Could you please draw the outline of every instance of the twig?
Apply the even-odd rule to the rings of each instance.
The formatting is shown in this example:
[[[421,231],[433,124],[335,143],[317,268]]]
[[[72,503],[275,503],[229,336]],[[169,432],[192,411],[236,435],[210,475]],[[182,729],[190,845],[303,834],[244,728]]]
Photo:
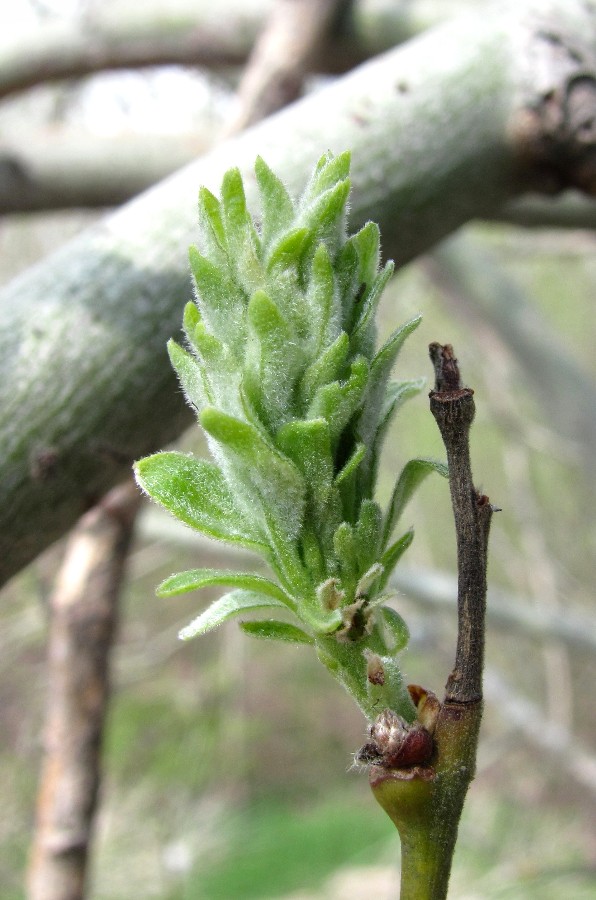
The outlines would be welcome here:
[[[466,703],[480,700],[482,696],[482,671],[484,658],[487,546],[493,508],[485,495],[479,493],[473,485],[469,448],[469,430],[475,414],[473,390],[462,387],[458,365],[451,346],[432,343],[428,349],[435,368],[436,384],[430,395],[430,407],[439,427],[447,452],[450,487],[456,530],[458,565],[458,634],[455,665],[446,685],[446,701]]]
[[[113,490],[95,507],[83,516],[72,534],[50,603],[50,627],[48,657],[48,695],[41,780],[38,796],[37,821],[28,879],[28,900],[76,900],[83,897],[88,857],[99,782],[99,767],[104,721],[109,693],[109,659],[117,621],[118,598],[129,544],[140,499],[135,486],[130,482]]]
[[[300,94],[311,61],[326,36],[341,6],[346,6],[346,0],[278,0],[252,52],[244,72],[238,91],[239,108],[230,125],[230,132],[236,132],[274,112],[296,99]]]

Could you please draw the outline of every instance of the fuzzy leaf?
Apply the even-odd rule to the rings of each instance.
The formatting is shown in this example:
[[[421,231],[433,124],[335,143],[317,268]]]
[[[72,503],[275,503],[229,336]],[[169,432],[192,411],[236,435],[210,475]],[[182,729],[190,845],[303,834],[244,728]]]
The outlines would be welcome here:
[[[339,182],[341,182],[348,178],[350,167],[351,155],[349,151],[345,151],[335,156],[329,153],[324,154],[318,161],[311,179],[305,191],[305,200],[308,201],[325,192],[332,188]]]
[[[331,453],[329,426],[323,418],[312,420],[298,420],[285,424],[276,434],[276,443],[285,456],[289,457],[301,472],[310,493],[314,500],[315,508],[319,516],[323,515],[333,480],[333,461]]]
[[[201,187],[199,191],[199,217],[201,244],[201,252],[215,263],[228,269],[228,249],[222,217],[221,206],[217,198],[205,187]]]
[[[414,530],[410,529],[396,541],[390,545],[381,558],[380,562],[383,567],[383,573],[379,581],[378,590],[382,591],[386,585],[392,573],[402,556],[412,543],[414,536]]]
[[[424,458],[411,459],[404,467],[396,483],[386,517],[383,536],[383,546],[386,544],[396,524],[406,505],[416,489],[431,472],[436,472],[444,477],[448,477],[447,465],[436,460]]]
[[[328,635],[334,633],[342,624],[342,617],[339,610],[333,610],[329,611],[321,609],[313,604],[308,597],[303,602],[298,612],[300,618],[309,628],[313,632],[317,635]]]
[[[358,280],[362,283],[369,285],[373,282],[377,274],[379,268],[380,250],[380,233],[378,225],[373,222],[367,222],[357,233],[350,238],[357,250],[359,262]]]
[[[274,431],[288,414],[289,399],[291,395],[298,366],[296,344],[287,325],[276,304],[264,291],[257,291],[251,298],[248,308],[249,332],[252,338],[246,348],[244,377],[243,382],[246,393],[263,423],[270,430]]]
[[[392,608],[388,606],[381,606],[380,613],[382,617],[384,630],[388,638],[388,647],[392,653],[396,653],[402,650],[407,646],[410,635],[407,625],[401,616]]]
[[[385,396],[381,404],[380,411],[373,417],[370,412],[378,401],[378,394],[375,400],[369,398],[364,405],[362,415],[357,426],[357,433],[374,431],[372,437],[367,434],[368,450],[366,461],[361,469],[358,482],[361,493],[367,495],[373,492],[378,470],[383,444],[393,417],[406,400],[417,395],[426,386],[426,378],[421,378],[413,380],[389,382],[385,390]],[[377,422],[375,431],[375,418]]]
[[[319,355],[325,352],[327,348],[339,335],[342,320],[340,300],[335,286],[334,265],[331,260],[328,249],[324,243],[319,243],[314,253],[311,263],[307,281],[305,309],[307,313],[313,357],[316,359]]]
[[[353,354],[361,353],[370,358],[373,352],[374,340],[374,326],[375,316],[383,291],[393,274],[394,268],[393,262],[388,262],[384,268],[378,274],[359,304],[359,317],[351,337],[351,350]]]
[[[380,235],[378,227],[375,223],[368,222],[361,230],[347,240],[342,250],[336,266],[342,290],[344,312],[343,317],[344,327],[351,332],[356,321],[360,318],[363,305],[366,301],[367,294],[378,275],[380,252]]]
[[[376,432],[383,417],[387,388],[387,383],[395,360],[405,340],[415,330],[422,318],[418,316],[407,322],[395,331],[383,347],[375,356],[371,364],[366,401],[358,423],[358,435],[363,442],[371,446]]]
[[[335,481],[335,486],[344,486],[355,474],[359,466],[366,454],[366,446],[362,443],[358,443],[355,447],[351,455],[343,467],[337,475]]]
[[[358,564],[361,571],[365,571],[377,561],[380,547],[380,540],[382,528],[382,514],[379,506],[374,500],[364,499],[361,506],[359,519],[355,528],[355,534]]]
[[[281,181],[266,164],[260,156],[255,161],[255,173],[260,194],[262,211],[262,242],[267,249],[276,236],[280,234],[290,227],[294,214],[294,205],[285,187]]]
[[[245,333],[245,313],[246,301],[239,287],[226,270],[216,265],[209,259],[200,254],[196,247],[190,247],[189,254],[192,274],[196,285],[197,297],[197,304],[207,327],[214,336],[229,344],[240,354],[244,343]]]
[[[185,306],[183,316],[183,328],[188,341],[193,345],[193,337],[195,329],[201,321],[201,316],[196,303],[188,301]]]
[[[357,563],[357,547],[353,527],[347,522],[342,522],[336,531],[333,537],[334,549],[342,570],[342,584],[347,592],[354,587],[358,576]]]
[[[240,614],[265,608],[283,608],[285,605],[271,597],[249,590],[238,589],[227,594],[212,603],[205,611],[179,632],[179,639],[187,640],[215,629],[228,620]]]
[[[314,397],[308,412],[308,418],[325,418],[329,424],[332,443],[336,442],[342,431],[359,407],[366,389],[369,369],[367,362],[363,358],[359,358],[351,365],[351,373],[348,379],[342,382],[336,381],[326,385],[319,389]]]
[[[171,363],[177,374],[187,400],[197,413],[206,405],[214,400],[205,381],[202,367],[199,361],[176,343],[172,338],[167,345],[168,352]]]
[[[417,328],[423,318],[419,315],[414,317],[396,329],[380,350],[376,354],[371,365],[371,380],[374,384],[383,383],[383,389],[400,350],[408,336]]]
[[[240,511],[220,469],[212,463],[176,452],[172,451],[155,454],[135,463],[135,475],[139,485],[150,497],[170,511],[178,519],[196,530],[216,539],[245,546],[269,557],[270,553],[262,534],[253,519],[250,523]]]
[[[236,274],[236,278],[248,295],[263,286],[264,273],[261,262],[261,249],[259,237],[247,207],[242,178],[238,169],[231,169],[224,175],[221,191],[224,224],[228,243],[230,264]]]
[[[276,268],[283,269],[294,267],[298,267],[300,264],[309,233],[307,228],[297,228],[284,235],[277,243],[272,246],[267,265],[267,269],[268,273],[272,273]]]
[[[241,622],[240,627],[246,634],[260,639],[273,640],[291,643],[312,645],[314,642],[313,638],[300,628],[292,624],[275,620],[257,620],[255,621]]]
[[[221,445],[230,470],[230,479],[234,479],[234,487],[239,493],[244,491],[265,517],[271,541],[286,566],[290,564],[291,546],[298,533],[303,517],[306,488],[303,478],[294,464],[269,443],[253,425],[230,416],[209,406],[201,413],[200,421],[205,431]],[[295,570],[292,579],[298,574]]]
[[[339,182],[318,196],[311,205],[303,209],[300,219],[300,223],[309,229],[309,248],[313,251],[323,239],[327,243],[333,255],[337,252],[338,246],[344,232],[344,221],[345,211],[350,189],[350,183],[347,178]]]
[[[326,384],[339,380],[343,375],[343,371],[349,347],[349,339],[347,334],[342,331],[337,338],[320,356],[316,357],[314,361],[305,372],[300,385],[301,402],[306,406],[311,402],[316,391]]]
[[[296,605],[279,586],[265,577],[255,574],[215,569],[201,568],[184,571],[174,574],[163,580],[156,590],[157,596],[167,598],[197,590],[214,585],[226,585],[250,590],[271,597],[292,608]]]

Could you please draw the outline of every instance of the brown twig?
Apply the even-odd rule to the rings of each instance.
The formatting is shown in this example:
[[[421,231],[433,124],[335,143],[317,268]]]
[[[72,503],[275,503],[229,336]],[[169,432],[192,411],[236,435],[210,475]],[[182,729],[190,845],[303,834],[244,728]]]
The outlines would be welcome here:
[[[459,368],[451,346],[432,343],[428,349],[435,369],[436,381],[435,390],[430,393],[430,407],[439,427],[447,452],[451,496],[456,530],[458,565],[458,634],[455,665],[446,685],[446,701],[466,703],[480,700],[482,696],[482,673],[484,657],[486,590],[487,544],[493,508],[487,497],[475,489],[472,478],[469,447],[469,432],[475,413],[473,390],[461,386]]]
[[[99,504],[84,515],[72,533],[50,603],[50,625],[47,680],[48,694],[44,739],[45,746],[37,809],[37,820],[28,878],[28,900],[79,900],[84,894],[88,856],[100,777],[99,768],[103,728],[109,693],[109,658],[116,626],[118,599],[127,554],[140,497],[132,481],[111,491]]]

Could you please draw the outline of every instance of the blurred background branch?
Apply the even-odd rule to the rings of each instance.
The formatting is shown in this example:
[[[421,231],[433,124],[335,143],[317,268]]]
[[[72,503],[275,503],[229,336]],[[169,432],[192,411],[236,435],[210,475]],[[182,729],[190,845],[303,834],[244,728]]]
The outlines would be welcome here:
[[[115,489],[83,517],[72,532],[48,607],[49,633],[48,637],[47,702],[44,730],[44,752],[37,808],[37,821],[30,865],[28,897],[32,900],[75,900],[84,896],[94,817],[98,799],[104,726],[110,694],[110,659],[118,618],[119,595],[140,497],[132,479],[127,485]]]
[[[0,47],[0,97],[55,79],[73,78],[108,69],[142,67],[171,64],[210,67],[244,66],[276,0],[225,0],[225,12],[208,0],[175,0],[165,5],[154,0],[141,6],[129,0],[125,3],[112,1],[94,5],[74,18],[43,23],[41,28],[24,30],[21,34],[7,34]],[[422,0],[398,4],[388,0],[359,0],[338,22],[324,53],[313,43],[308,61],[311,71],[344,72],[368,58],[393,47],[420,32],[470,8],[470,0],[444,0],[439,4]],[[315,20],[327,3],[313,4]],[[297,26],[308,28],[309,22],[302,20]]]

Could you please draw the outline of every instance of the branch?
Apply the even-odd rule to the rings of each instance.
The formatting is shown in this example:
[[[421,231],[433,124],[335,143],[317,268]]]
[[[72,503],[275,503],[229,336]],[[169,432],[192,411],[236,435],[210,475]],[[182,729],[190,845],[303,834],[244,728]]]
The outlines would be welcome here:
[[[579,69],[596,80],[596,53],[582,47],[596,47],[596,2],[581,0],[524,0],[510,9],[474,12],[372,62],[224,144],[102,222],[23,275],[0,294],[0,583],[7,579],[65,531],[92,502],[129,471],[131,461],[173,440],[190,420],[167,361],[164,342],[179,330],[182,304],[190,292],[186,260],[187,248],[195,236],[195,198],[199,184],[216,188],[227,168],[238,165],[248,185],[248,203],[256,203],[252,167],[259,152],[297,194],[314,159],[325,150],[353,149],[352,227],[373,217],[384,232],[385,246],[400,266],[470,219],[503,205],[514,189],[522,191],[524,164],[532,181],[532,157],[525,157],[510,136],[524,109],[542,105],[538,73],[547,73],[563,95]],[[574,47],[575,69],[543,35],[548,23],[564,44]],[[470,85],[474,85],[478,102],[470,102]],[[568,135],[571,149],[580,137]]]
[[[155,135],[127,134],[113,139],[91,134],[78,134],[68,131],[60,133],[39,131],[0,143],[0,214],[62,209],[118,206],[198,156],[214,143],[216,129],[206,126],[191,134]]]
[[[37,823],[29,873],[29,899],[34,900],[59,900],[83,897],[88,855],[99,780],[99,767],[103,728],[109,693],[109,660],[116,624],[119,591],[136,512],[141,498],[130,480],[127,485],[116,489],[82,518],[72,534],[50,603],[50,624],[47,687],[48,695],[41,783],[38,795]]]
[[[106,208],[122,204],[190,162],[213,146],[220,136],[220,123],[209,120],[194,126],[192,133],[163,134],[131,133],[110,137],[89,132],[40,128],[0,141],[0,215],[74,208]],[[559,197],[527,195],[485,213],[485,219],[528,228],[596,229],[596,201],[570,190]]]
[[[243,74],[238,93],[239,108],[231,126],[231,131],[238,131],[254,123],[298,98],[302,90],[304,78],[317,50],[322,46],[341,7],[347,7],[346,0],[276,0],[272,13],[257,42]]]
[[[174,15],[169,3],[129,4],[123,11],[120,3],[100,3],[79,19],[48,22],[38,29],[30,29],[0,47],[0,98],[51,80],[78,77],[109,69],[175,64],[210,67],[239,66],[245,63],[273,5],[272,0],[248,3],[244,0],[226,0],[219,5],[206,0],[176,0]],[[439,4],[408,4],[404,10],[390,0],[360,0],[324,52],[311,57],[312,69],[327,72],[345,72],[363,60],[389,49],[472,5],[468,0],[444,0]]]
[[[446,687],[446,702],[467,703],[478,702],[482,697],[482,675],[484,660],[487,548],[490,525],[493,510],[487,497],[479,493],[473,485],[469,448],[469,431],[475,412],[472,389],[461,387],[459,370],[451,345],[442,346],[435,343],[429,349],[436,373],[435,390],[430,393],[430,409],[437,423],[446,448],[449,471],[449,480],[456,532],[458,569],[458,632],[455,665]]]

